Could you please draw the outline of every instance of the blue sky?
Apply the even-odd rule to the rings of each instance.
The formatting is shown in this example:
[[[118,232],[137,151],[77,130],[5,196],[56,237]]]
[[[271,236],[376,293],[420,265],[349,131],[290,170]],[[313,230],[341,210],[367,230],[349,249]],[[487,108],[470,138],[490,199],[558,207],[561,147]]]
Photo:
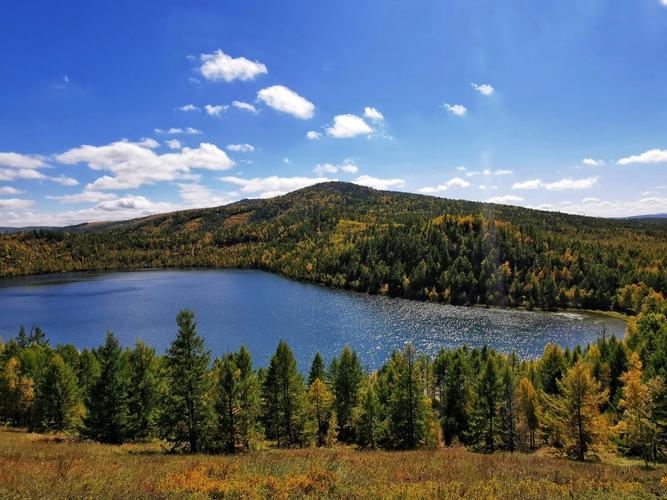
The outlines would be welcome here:
[[[62,225],[90,220],[112,220],[189,207],[218,205],[243,198],[273,196],[326,179],[345,180],[381,188],[603,216],[667,212],[667,0],[524,0],[394,1],[166,2],[26,2],[4,5],[0,23],[0,52],[4,69],[0,84],[0,226]]]

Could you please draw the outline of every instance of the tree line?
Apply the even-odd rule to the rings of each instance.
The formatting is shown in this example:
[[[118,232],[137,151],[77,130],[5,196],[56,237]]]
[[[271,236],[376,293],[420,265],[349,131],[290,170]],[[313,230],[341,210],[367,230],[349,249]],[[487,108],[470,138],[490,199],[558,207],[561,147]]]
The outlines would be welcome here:
[[[160,440],[169,451],[228,453],[272,447],[335,446],[338,442],[363,448],[408,449],[461,445],[486,453],[502,450],[513,452],[548,447],[581,461],[603,451],[613,451],[649,461],[664,460],[667,446],[667,302],[661,297],[645,300],[638,315],[630,320],[624,341],[602,334],[594,345],[564,350],[550,343],[538,359],[519,359],[515,353],[503,354],[487,347],[441,350],[434,358],[419,353],[410,345],[393,353],[377,371],[365,372],[355,351],[348,347],[327,363],[318,352],[304,377],[287,342],[280,341],[267,367],[255,369],[250,352],[245,347],[212,360],[190,310],[181,310],[176,319],[178,334],[163,356],[139,340],[132,348],[124,348],[110,331],[100,347],[78,351],[72,344],[51,347],[45,333],[38,326],[28,333],[24,328],[0,348],[0,422],[33,430],[78,433],[84,438],[115,444],[131,441]]]

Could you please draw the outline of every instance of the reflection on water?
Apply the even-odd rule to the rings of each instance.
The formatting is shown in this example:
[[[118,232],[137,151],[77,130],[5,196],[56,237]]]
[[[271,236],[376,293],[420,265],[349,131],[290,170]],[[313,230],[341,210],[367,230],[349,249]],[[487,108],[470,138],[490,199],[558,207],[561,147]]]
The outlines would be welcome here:
[[[180,309],[187,307],[195,311],[200,331],[215,356],[246,343],[259,365],[266,364],[279,339],[285,339],[294,350],[302,370],[306,370],[317,349],[328,359],[348,344],[359,352],[362,362],[369,368],[378,367],[393,350],[412,342],[419,351],[435,354],[441,347],[456,347],[466,343],[471,346],[487,345],[506,352],[515,349],[521,357],[537,357],[549,341],[567,347],[593,342],[605,327],[608,335],[623,336],[625,326],[622,321],[584,312],[566,312],[550,313],[446,306],[328,289],[321,286],[290,281],[268,273],[253,271],[224,270],[220,271],[146,271],[100,274],[90,273],[0,280],[0,336],[6,339],[16,333],[19,325],[40,325],[48,334],[53,344],[68,342],[83,348],[98,345],[108,329],[113,330],[124,345],[129,345],[139,338],[163,351],[175,335],[175,316]]]

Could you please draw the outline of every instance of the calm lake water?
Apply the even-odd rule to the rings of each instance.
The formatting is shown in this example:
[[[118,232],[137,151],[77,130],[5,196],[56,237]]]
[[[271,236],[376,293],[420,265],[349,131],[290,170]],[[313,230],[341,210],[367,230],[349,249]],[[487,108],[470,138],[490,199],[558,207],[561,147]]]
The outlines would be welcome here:
[[[317,349],[328,360],[347,344],[357,350],[366,368],[377,368],[393,351],[411,341],[419,351],[435,354],[441,347],[456,347],[466,343],[471,346],[487,345],[506,352],[516,349],[521,357],[539,356],[548,342],[555,342],[566,348],[595,341],[604,326],[609,334],[622,338],[625,326],[623,321],[593,314],[576,312],[554,313],[459,307],[410,301],[329,289],[321,286],[291,281],[266,272],[233,270],[215,271],[165,271],[161,270],[97,274],[73,274],[0,280],[0,336],[6,339],[15,335],[20,324],[30,328],[35,323],[45,330],[52,344],[71,343],[81,348],[99,346],[107,329],[113,330],[124,345],[131,345],[138,337],[163,352],[176,334],[175,317],[179,309],[194,309],[200,332],[214,355],[237,349],[243,343],[248,346],[258,366],[265,366],[279,339],[285,339],[294,350],[301,369],[305,371]]]

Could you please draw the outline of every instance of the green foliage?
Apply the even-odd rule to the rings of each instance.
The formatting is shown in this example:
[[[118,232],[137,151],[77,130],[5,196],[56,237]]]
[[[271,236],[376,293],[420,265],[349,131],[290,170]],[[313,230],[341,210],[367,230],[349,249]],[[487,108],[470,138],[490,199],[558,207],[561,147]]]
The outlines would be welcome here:
[[[146,440],[154,435],[157,414],[159,393],[159,367],[155,349],[148,346],[138,339],[133,350],[127,352],[127,361],[129,376],[129,382],[127,388],[127,407],[128,411],[127,428],[127,438],[131,440]]]
[[[54,354],[46,368],[36,390],[36,413],[38,417],[37,426],[40,429],[54,431],[65,431],[74,429],[79,420],[81,409],[80,393],[78,389],[76,376],[73,370],[63,359],[59,354]]]
[[[332,382],[333,392],[335,396],[335,406],[339,431],[339,439],[344,442],[352,442],[354,438],[354,428],[352,418],[352,414],[357,402],[359,387],[363,377],[363,371],[356,352],[345,346],[341,354],[336,363],[334,362],[335,370],[332,374]]]

